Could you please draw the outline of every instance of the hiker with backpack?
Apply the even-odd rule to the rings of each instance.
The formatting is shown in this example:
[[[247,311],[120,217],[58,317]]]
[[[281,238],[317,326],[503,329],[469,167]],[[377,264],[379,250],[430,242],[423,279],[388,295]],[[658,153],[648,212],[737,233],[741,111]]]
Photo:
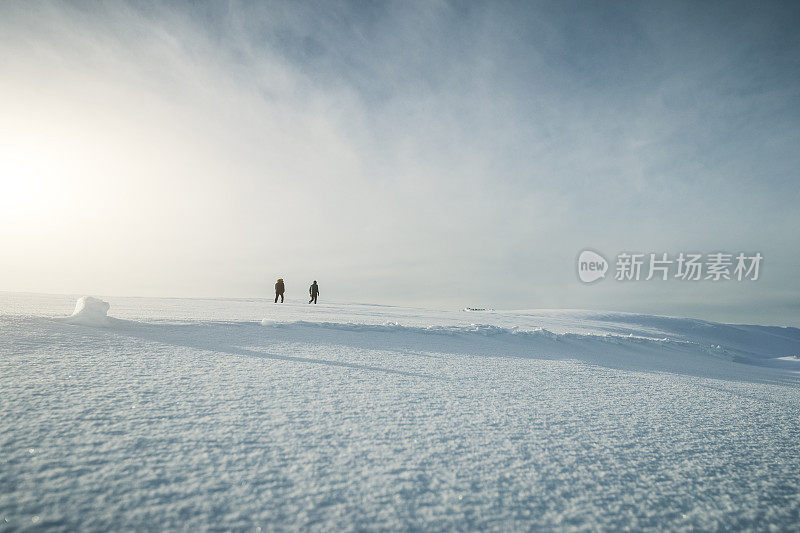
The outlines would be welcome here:
[[[313,302],[315,304],[317,303],[317,299],[319,292],[319,288],[317,284],[317,281],[315,279],[309,289],[309,293],[311,298],[309,302],[309,304]]]
[[[284,301],[284,297],[285,289],[284,280],[280,277],[275,284],[275,298],[274,302],[277,304],[279,296],[282,304]]]

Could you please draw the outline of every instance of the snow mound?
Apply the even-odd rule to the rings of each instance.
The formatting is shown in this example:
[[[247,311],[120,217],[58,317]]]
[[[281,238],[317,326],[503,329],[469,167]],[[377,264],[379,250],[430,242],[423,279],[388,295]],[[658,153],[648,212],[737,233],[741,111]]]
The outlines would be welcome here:
[[[100,327],[111,325],[111,320],[107,315],[110,305],[108,302],[89,296],[83,296],[78,299],[73,314],[65,320],[67,323]]]

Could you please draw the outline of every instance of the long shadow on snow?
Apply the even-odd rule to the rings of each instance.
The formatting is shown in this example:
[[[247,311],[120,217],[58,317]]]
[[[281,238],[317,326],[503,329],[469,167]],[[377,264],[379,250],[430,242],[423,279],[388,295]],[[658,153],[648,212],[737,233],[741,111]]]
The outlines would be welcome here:
[[[324,359],[284,355],[241,347],[243,346],[258,346],[249,342],[264,338],[260,335],[252,335],[253,332],[262,333],[263,328],[258,324],[237,322],[224,323],[216,322],[200,324],[161,324],[143,323],[125,320],[113,319],[112,326],[108,329],[115,334],[168,345],[229,354],[300,363],[316,364],[360,370],[373,371],[402,376],[430,379],[446,379],[430,374],[395,369],[378,366]]]
[[[420,331],[414,328],[362,329],[310,323],[280,325],[276,327],[264,327],[256,323],[220,322],[181,324],[159,324],[118,321],[113,328],[114,333],[149,341],[203,350],[301,363],[318,364],[429,379],[447,379],[443,377],[402,368],[390,368],[367,364],[279,354],[275,351],[310,351],[314,345],[334,346],[357,350],[385,352],[400,357],[392,360],[402,366],[416,364],[406,356],[453,354],[480,357],[505,357],[552,360],[576,360],[595,366],[612,369],[645,372],[661,372],[721,380],[799,386],[800,379],[794,374],[738,362],[723,354],[713,355],[699,346],[686,343],[619,337],[540,334],[512,334],[505,332]]]
[[[369,350],[388,350],[392,352],[422,351],[428,354],[454,354],[472,356],[559,360],[577,360],[598,367],[645,372],[664,372],[689,376],[743,382],[771,383],[795,386],[800,385],[800,376],[773,368],[753,365],[753,360],[741,357],[738,351],[706,349],[702,345],[683,341],[664,341],[623,336],[607,336],[568,334],[557,335],[546,331],[532,332],[512,332],[502,328],[478,328],[474,330],[409,328],[386,326],[366,326],[343,324],[292,323],[265,329],[282,342],[297,340]]]

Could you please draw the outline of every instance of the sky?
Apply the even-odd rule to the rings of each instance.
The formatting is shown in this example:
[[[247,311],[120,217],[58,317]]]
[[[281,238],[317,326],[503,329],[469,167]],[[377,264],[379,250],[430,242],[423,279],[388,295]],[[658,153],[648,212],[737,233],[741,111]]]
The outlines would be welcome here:
[[[800,3],[674,2],[61,2],[13,1],[0,3],[0,290],[105,295],[216,297],[270,297],[276,277],[285,278],[288,298],[303,298],[312,279],[319,280],[322,300],[425,307],[574,308],[641,312],[733,322],[800,325],[800,39]],[[612,264],[619,251],[760,253],[765,257],[757,282],[603,281],[584,285],[577,277],[576,257],[586,248],[601,252]]]

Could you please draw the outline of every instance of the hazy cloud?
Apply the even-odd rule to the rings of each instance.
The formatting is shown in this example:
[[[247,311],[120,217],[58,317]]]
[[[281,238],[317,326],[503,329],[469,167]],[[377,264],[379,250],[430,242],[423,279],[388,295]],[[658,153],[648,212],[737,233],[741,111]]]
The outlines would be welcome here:
[[[0,6],[0,168],[3,190],[0,235],[4,244],[3,289],[161,295],[266,295],[278,275],[301,294],[310,279],[319,279],[325,296],[341,300],[452,306],[613,308],[744,321],[796,323],[798,249],[800,54],[798,7],[792,4],[571,4],[409,2],[385,3],[19,3]],[[604,251],[760,251],[766,256],[764,278],[752,285],[601,284],[588,288],[579,284],[573,270],[576,253],[588,246]]]

